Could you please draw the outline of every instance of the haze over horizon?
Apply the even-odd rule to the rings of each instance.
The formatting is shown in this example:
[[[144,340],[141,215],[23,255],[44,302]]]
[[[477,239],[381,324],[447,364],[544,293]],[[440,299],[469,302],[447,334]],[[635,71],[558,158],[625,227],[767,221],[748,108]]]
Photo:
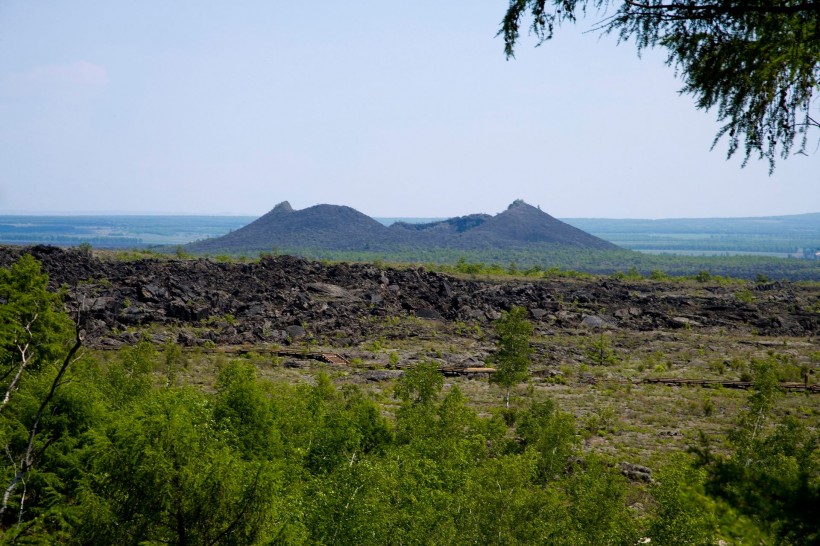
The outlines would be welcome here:
[[[64,216],[69,217],[78,216],[203,216],[246,217],[250,219],[258,218],[270,211],[259,214],[224,212],[201,213],[194,211],[93,211],[18,211],[8,212],[0,209],[0,216]],[[552,214],[547,210],[543,211],[561,220],[573,219],[653,220],[722,219],[762,218],[784,216],[796,216],[814,214],[820,214],[820,210],[780,215],[740,216],[702,216],[680,217],[640,217],[626,216],[622,217],[586,216],[574,216],[558,217]],[[496,210],[482,210],[466,211],[455,214],[443,216],[419,215],[388,215],[370,214],[350,205],[346,205],[379,221],[388,220],[412,220],[435,221],[475,214],[487,214],[494,215],[504,211],[509,204]],[[315,203],[302,207],[293,207],[297,210],[323,204],[339,205],[335,203]],[[527,203],[537,207],[541,205],[522,199]]]
[[[632,44],[615,45],[615,38],[586,33],[602,15],[559,30],[555,39],[536,49],[524,38],[513,61],[506,62],[497,32],[507,1],[439,4],[431,1],[374,6],[368,2],[287,4],[252,1],[243,4],[151,1],[125,4],[87,0],[42,4],[13,0],[0,7],[0,210],[0,214],[222,214],[260,216],[285,199],[297,210],[321,203],[350,206],[372,217],[450,217],[482,212],[495,215],[518,197],[558,218],[700,218],[774,216],[820,212],[820,151],[779,161],[772,177],[765,161],[753,160],[741,170],[742,157],[725,160],[726,142],[709,149],[718,127],[713,113],[698,112],[659,52],[649,50],[639,59]]]

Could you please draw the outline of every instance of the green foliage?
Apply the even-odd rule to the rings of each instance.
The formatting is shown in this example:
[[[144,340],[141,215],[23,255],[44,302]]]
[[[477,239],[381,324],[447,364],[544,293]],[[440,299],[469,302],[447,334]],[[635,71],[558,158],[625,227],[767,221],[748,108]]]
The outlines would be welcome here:
[[[71,336],[71,322],[61,307],[60,296],[48,291],[48,276],[42,272],[39,263],[30,255],[26,254],[10,267],[0,269],[0,354],[0,371],[5,393],[21,366],[33,372],[60,355]]]
[[[178,386],[178,375],[181,370],[187,367],[188,363],[180,347],[173,340],[169,339],[164,345],[163,351],[165,371],[167,380],[167,385],[172,386]]]
[[[764,360],[753,360],[752,364],[754,387],[754,393],[749,397],[749,409],[742,414],[739,435],[750,433],[754,437],[762,430],[778,396],[781,394],[778,375],[778,362],[776,358],[769,358]],[[747,443],[736,435],[737,443]]]
[[[372,401],[362,396],[361,392],[356,389],[348,389],[341,393],[337,392],[330,383],[323,380],[315,387],[310,406],[314,413],[315,422],[306,456],[305,467],[318,474],[328,473],[345,464],[352,464],[359,458],[365,455],[378,452],[387,444],[392,443],[393,437],[391,428]]]
[[[147,343],[125,350],[103,366],[87,361],[73,370],[44,426],[52,446],[26,484],[39,495],[28,500],[21,526],[7,525],[2,531],[4,541],[41,543],[332,544],[382,544],[386,542],[421,544],[634,544],[644,535],[661,544],[709,544],[722,537],[755,544],[768,536],[720,499],[743,498],[740,514],[763,502],[762,484],[782,492],[816,491],[816,437],[790,422],[754,441],[755,457],[741,482],[727,482],[726,491],[716,489],[718,470],[736,459],[709,454],[708,464],[693,469],[686,457],[673,457],[645,493],[631,487],[612,465],[583,450],[572,418],[549,400],[534,401],[527,410],[495,410],[492,417],[479,417],[456,386],[445,389],[435,363],[423,363],[407,371],[396,386],[395,424],[383,415],[382,408],[355,386],[335,387],[326,375],[317,375],[313,385],[274,384],[260,379],[251,360],[231,360],[222,366],[211,394],[166,383],[162,360]],[[45,375],[33,378],[3,420],[29,412],[49,382]],[[773,358],[755,366],[761,395],[750,402],[749,411],[771,408],[767,396],[776,373]],[[802,526],[783,543],[810,543],[813,538]],[[6,440],[11,449],[26,438],[6,426]],[[637,496],[647,508],[642,515],[629,508]],[[803,495],[803,517],[817,498]],[[778,512],[773,529],[785,529],[784,516]],[[763,503],[770,515],[783,498]]]
[[[558,411],[551,399],[541,402],[533,402],[530,408],[520,416],[517,432],[522,439],[524,448],[533,453],[535,475],[536,479],[542,482],[560,479],[570,463],[570,457],[574,455],[578,449],[578,437],[572,416]]]
[[[703,283],[709,282],[712,278],[712,276],[710,272],[706,270],[702,270],[695,276],[695,280],[698,282]]]
[[[427,406],[437,400],[443,385],[443,378],[436,363],[431,361],[422,361],[404,373],[397,382],[394,391],[396,397],[405,404],[423,406]]]
[[[601,366],[618,364],[619,360],[608,338],[603,333],[589,341],[585,350],[585,356],[591,364]]]
[[[177,245],[175,250],[175,254],[177,258],[182,259],[187,259],[191,257],[191,254],[187,251],[183,245]]]
[[[81,456],[83,473],[78,485],[78,503],[72,519],[76,540],[87,543],[122,543],[169,542],[179,544],[202,544],[219,543],[249,544],[263,538],[276,519],[276,479],[269,464],[243,460],[230,446],[230,437],[214,417],[212,407],[202,393],[186,389],[170,389],[156,392],[146,401],[116,415],[108,426],[94,431],[87,447]]]
[[[749,397],[747,408],[738,417],[737,425],[728,436],[732,449],[731,456],[715,455],[706,441],[696,450],[699,465],[707,470],[706,492],[725,501],[740,513],[752,517],[783,544],[811,544],[820,540],[820,526],[815,508],[820,502],[820,436],[792,416],[788,416],[772,427],[768,424],[776,401],[780,395],[777,372],[777,358],[753,362],[755,392]]]
[[[754,293],[748,289],[742,289],[735,292],[735,299],[740,302],[745,303],[754,303],[755,299]]]
[[[145,396],[151,391],[152,383],[151,374],[155,365],[157,354],[153,344],[147,341],[142,341],[135,345],[122,349],[117,356],[117,360],[105,369],[105,382],[100,386],[113,408],[121,409],[126,407],[135,401]]]
[[[745,164],[752,155],[767,159],[772,170],[777,156],[787,158],[796,138],[802,151],[807,150],[807,132],[819,122],[811,117],[810,106],[818,85],[817,76],[820,53],[820,13],[815,4],[791,1],[774,4],[738,2],[733,0],[699,1],[681,3],[653,0],[640,4],[607,0],[584,1],[572,0],[512,0],[506,13],[499,34],[504,34],[506,54],[511,57],[519,37],[522,16],[529,14],[532,18],[530,29],[541,43],[552,38],[555,27],[565,22],[574,23],[577,17],[596,9],[608,15],[597,28],[605,33],[616,33],[621,41],[634,40],[639,51],[648,47],[663,47],[667,52],[667,64],[675,66],[684,82],[682,92],[694,96],[697,107],[706,110],[716,107],[718,120],[723,122],[715,141],[724,136],[729,137],[728,156],[743,148]],[[606,9],[614,5],[614,12]]]
[[[49,526],[52,539],[40,543],[67,543],[70,536],[60,538],[71,499],[66,490],[66,485],[72,482],[78,467],[78,449],[89,429],[106,416],[100,404],[101,396],[93,384],[94,378],[99,377],[99,370],[92,362],[82,359],[75,362],[63,377],[65,381],[54,392],[47,410],[38,422],[37,433],[33,440],[34,455],[19,487],[10,493],[8,512],[0,529],[0,542],[11,542],[25,528],[17,524],[21,521],[34,527],[44,524]],[[0,467],[0,477],[4,489],[10,486],[25,457],[32,425],[36,418],[37,410],[47,396],[55,378],[53,372],[35,374],[17,394],[0,420],[2,442],[8,458]]]
[[[703,397],[702,403],[702,407],[703,415],[707,417],[711,416],[715,413],[716,407],[714,401],[709,395]]]
[[[0,525],[7,523],[10,506],[21,516],[25,513],[26,500],[31,494],[50,499],[48,482],[55,477],[53,473],[38,471],[51,450],[61,449],[66,438],[83,430],[75,418],[82,410],[63,394],[68,369],[80,347],[80,337],[72,335],[72,323],[61,306],[59,296],[47,291],[48,279],[41,271],[39,263],[29,255],[24,255],[9,268],[0,268],[0,387],[0,439],[5,455],[0,473],[5,492],[0,505]],[[58,412],[54,407],[62,403],[76,414]],[[73,336],[74,345],[68,345]]]
[[[483,263],[467,263],[465,256],[460,256],[455,266],[455,270],[459,273],[467,274],[472,275],[476,275],[482,272],[486,267]]]
[[[555,543],[557,536],[555,521],[562,514],[561,497],[556,491],[533,486],[534,458],[528,453],[522,456],[504,456],[489,460],[484,464],[476,467],[468,476],[461,499],[465,507],[458,516],[457,523],[462,544],[514,544]],[[488,488],[487,484],[497,484]]]
[[[608,434],[613,434],[618,432],[619,425],[617,416],[615,410],[611,407],[601,407],[595,409],[585,416],[583,421],[582,432],[586,438],[594,436],[604,436]]]
[[[514,306],[508,312],[504,312],[495,324],[497,337],[496,346],[496,351],[492,358],[497,370],[491,377],[492,382],[506,388],[506,405],[509,406],[509,395],[511,387],[529,377],[529,365],[532,352],[530,342],[534,329],[532,324],[527,319],[527,310],[522,307]]]
[[[409,443],[413,438],[425,437],[433,432],[433,425],[436,420],[436,403],[440,397],[443,384],[443,377],[436,363],[423,361],[419,363],[413,368],[405,371],[396,383],[394,390],[395,396],[401,401],[401,405],[396,414],[397,440],[402,443]]]
[[[635,266],[629,268],[626,272],[617,272],[612,274],[612,279],[623,280],[627,280],[634,281],[641,280],[644,278]]]
[[[569,523],[563,543],[593,546],[601,544],[636,544],[639,538],[637,525],[635,519],[631,517],[625,502],[627,491],[626,479],[614,469],[594,457],[590,457],[585,461],[586,467],[583,472],[576,472],[569,477],[566,484],[569,500]]]
[[[283,451],[278,431],[275,426],[277,409],[272,404],[262,383],[257,380],[255,367],[251,363],[243,361],[231,361],[218,374],[216,386],[217,396],[214,402],[214,418],[221,428],[229,432],[238,450],[250,458],[263,460],[277,457]]]
[[[88,242],[83,242],[78,245],[77,249],[80,253],[87,257],[91,257],[92,255],[93,249],[92,245]]]
[[[808,381],[808,377],[811,370],[811,366],[807,364],[798,364],[795,360],[794,356],[786,353],[780,353],[770,352],[765,359],[771,367],[773,373],[779,382],[801,382]],[[761,365],[761,359],[756,359],[752,361],[752,367]]]
[[[763,271],[769,278],[812,281],[817,278],[814,260],[786,260],[778,257],[741,255],[729,256],[689,256],[645,253],[628,250],[607,251],[573,248],[544,244],[531,244],[526,249],[518,248],[467,251],[443,248],[423,249],[396,249],[386,254],[381,252],[320,250],[313,248],[288,248],[285,253],[314,259],[353,262],[372,262],[377,259],[387,258],[395,266],[418,266],[422,263],[426,269],[457,275],[509,277],[506,266],[511,260],[518,264],[518,276],[523,275],[546,279],[563,278],[589,279],[594,275],[608,275],[634,267],[639,271],[658,270],[680,282],[692,279],[701,270],[716,278],[709,282],[730,283],[730,278],[752,279]]]
[[[706,474],[702,469],[693,468],[690,459],[680,454],[671,460],[658,472],[657,480],[652,487],[652,493],[657,505],[656,511],[647,532],[653,543],[665,544],[710,545],[714,544],[717,525],[713,503],[705,496],[704,485]]]
[[[53,360],[65,354],[71,323],[60,315],[59,300],[45,291],[45,278],[30,263],[16,274],[38,281],[27,284],[3,274],[2,340],[11,340],[25,309],[53,309],[57,317],[38,340],[51,348],[41,350],[0,415],[0,441],[7,455],[0,471],[5,488],[14,480],[29,443],[36,453],[0,524],[0,542],[41,544],[552,544],[561,545],[636,544],[644,535],[661,544],[710,544],[721,538],[748,543],[811,544],[818,541],[816,514],[820,476],[817,433],[792,416],[772,424],[779,393],[778,381],[795,373],[795,359],[774,353],[750,364],[756,386],[729,439],[729,454],[714,454],[706,444],[698,452],[696,468],[683,456],[671,456],[652,486],[629,486],[610,461],[600,460],[583,447],[573,419],[550,400],[535,400],[525,409],[490,408],[478,415],[457,385],[446,385],[436,362],[421,362],[396,381],[394,402],[383,405],[354,385],[336,386],[324,373],[297,385],[259,379],[256,358],[222,361],[215,383],[202,390],[179,385],[186,358],[173,342],[166,343],[161,354],[147,340],[97,360],[82,358],[59,377]],[[514,308],[497,322],[498,355],[527,361],[532,330],[523,308]],[[587,431],[614,430],[615,410],[591,408]],[[41,418],[37,416],[57,377],[59,386]],[[635,512],[636,498],[646,508]],[[30,440],[34,422],[40,432]]]

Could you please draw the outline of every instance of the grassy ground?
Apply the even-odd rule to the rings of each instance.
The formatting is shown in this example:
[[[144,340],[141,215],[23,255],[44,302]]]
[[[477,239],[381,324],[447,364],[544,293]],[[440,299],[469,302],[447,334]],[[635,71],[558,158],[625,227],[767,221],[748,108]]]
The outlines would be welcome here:
[[[748,333],[727,333],[721,330],[685,330],[640,332],[620,330],[553,329],[545,328],[536,331],[530,379],[513,390],[513,405],[525,406],[533,399],[552,397],[563,411],[573,414],[587,449],[606,455],[613,460],[656,466],[672,451],[683,450],[696,443],[701,432],[720,446],[749,395],[747,391],[720,387],[680,386],[641,383],[642,379],[656,377],[743,380],[751,378],[751,362],[756,359],[777,358],[783,381],[800,381],[807,371],[812,383],[820,382],[820,347],[814,338],[767,338]],[[242,356],[193,349],[185,353],[186,366],[179,379],[183,382],[207,390],[213,389],[218,369],[232,358],[248,358],[254,361],[261,377],[291,383],[313,383],[318,373],[327,373],[336,384],[356,384],[382,404],[384,413],[392,415],[397,403],[392,394],[394,379],[373,380],[373,371],[406,368],[430,359],[445,367],[483,366],[493,351],[492,327],[408,318],[374,319],[372,339],[351,347],[302,344],[291,348],[315,352],[326,351],[341,354],[350,362],[350,366],[332,365],[308,359],[264,354],[272,347],[258,346],[258,352]],[[503,390],[480,375],[475,377],[447,377],[444,389],[458,386],[481,415],[488,416],[503,406]],[[782,395],[776,409],[777,415],[792,414],[816,428],[820,425],[820,394],[792,392]]]

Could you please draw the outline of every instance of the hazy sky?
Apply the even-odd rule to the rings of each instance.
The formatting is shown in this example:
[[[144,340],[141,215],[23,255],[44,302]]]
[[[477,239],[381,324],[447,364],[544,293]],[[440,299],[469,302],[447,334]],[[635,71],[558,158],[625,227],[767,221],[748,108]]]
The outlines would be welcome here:
[[[615,38],[583,33],[594,21],[559,29],[556,39],[537,49],[524,39],[515,61],[504,60],[502,39],[494,37],[508,0],[292,2],[275,1],[87,0],[59,1],[4,0],[0,5],[0,212],[157,212],[262,214],[284,199],[298,209],[320,203],[344,204],[375,216],[450,216],[478,212],[496,213],[519,197],[558,217],[686,217],[771,215],[820,211],[820,152],[781,161],[770,178],[765,161],[740,169],[741,158],[725,161],[725,142],[709,152],[717,126],[713,114],[696,111],[691,98],[676,94],[681,85],[659,51],[638,59],[632,44],[615,45]]]

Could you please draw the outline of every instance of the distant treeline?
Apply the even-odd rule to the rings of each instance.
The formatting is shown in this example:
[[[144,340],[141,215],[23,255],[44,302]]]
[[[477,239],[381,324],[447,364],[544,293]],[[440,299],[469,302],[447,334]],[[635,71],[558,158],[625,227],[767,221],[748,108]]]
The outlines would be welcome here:
[[[578,228],[608,239],[610,235],[622,233],[653,235],[653,234],[680,235],[690,234],[729,236],[748,236],[757,237],[761,236],[782,238],[791,237],[806,237],[817,233],[820,228],[820,212],[796,215],[740,218],[691,218],[650,220],[646,219],[600,219],[584,218],[564,219],[562,220]]]
[[[648,251],[670,250],[691,252],[706,251],[714,251],[730,253],[760,253],[787,254],[802,253],[803,249],[814,249],[820,244],[820,240],[783,240],[762,238],[735,238],[713,237],[698,239],[683,239],[672,237],[653,237],[640,239],[616,240],[619,245],[633,250]],[[628,234],[623,235],[627,238],[632,236]]]
[[[13,244],[46,243],[67,246],[89,243],[98,248],[144,247],[149,245],[186,243],[198,238],[218,236],[245,225],[254,218],[239,216],[108,215],[80,216],[41,216],[7,215],[0,217],[0,242]]]
[[[104,248],[128,248],[141,247],[145,246],[143,239],[132,237],[102,236],[76,236],[54,235],[30,234],[23,233],[17,234],[3,233],[2,238],[3,242],[14,244],[48,244],[60,246],[78,246],[82,244],[91,244],[92,246]]]
[[[636,273],[645,277],[662,275],[674,277],[693,277],[705,272],[710,275],[752,280],[764,278],[772,280],[820,281],[820,261],[799,259],[741,255],[731,256],[690,256],[646,254],[632,251],[604,251],[588,249],[577,249],[545,245],[530,249],[491,249],[476,251],[445,249],[419,250],[402,250],[391,252],[330,251],[318,249],[272,249],[270,254],[286,254],[321,260],[369,262],[414,263],[431,267],[460,265],[465,273],[482,273],[505,272],[539,274],[551,271],[574,271],[602,275]],[[255,257],[257,253],[248,253],[247,257]]]

